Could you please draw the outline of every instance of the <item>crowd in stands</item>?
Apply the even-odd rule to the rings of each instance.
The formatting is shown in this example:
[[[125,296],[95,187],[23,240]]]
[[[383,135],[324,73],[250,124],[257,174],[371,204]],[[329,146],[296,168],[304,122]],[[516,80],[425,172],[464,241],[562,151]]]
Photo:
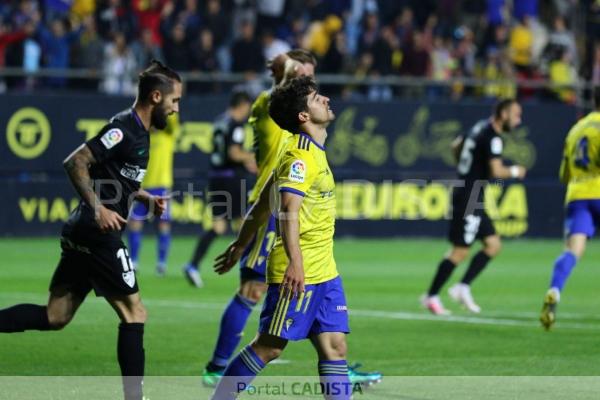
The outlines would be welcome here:
[[[336,95],[383,100],[399,95],[449,96],[453,98],[476,96],[493,98],[518,95],[522,98],[546,98],[570,103],[575,101],[576,91],[566,86],[546,90],[517,86],[516,80],[547,81],[562,85],[573,85],[582,80],[600,83],[600,47],[594,39],[600,39],[600,1],[596,0],[130,0],[0,0],[0,67],[16,67],[32,73],[42,68],[64,69],[73,68],[95,71],[94,79],[76,80],[60,77],[40,78],[6,77],[0,89],[7,90],[71,87],[97,89],[110,94],[132,94],[135,90],[135,73],[155,57],[180,72],[232,72],[242,74],[249,83],[266,74],[266,61],[290,48],[303,47],[317,55],[319,74],[347,74],[359,78],[389,76],[428,78],[435,82],[444,83],[455,77],[494,80],[490,84],[470,86],[453,79],[451,85],[430,84],[401,89],[383,84],[335,86],[328,88]],[[189,90],[197,93],[219,91],[218,83],[203,82],[190,85]]]

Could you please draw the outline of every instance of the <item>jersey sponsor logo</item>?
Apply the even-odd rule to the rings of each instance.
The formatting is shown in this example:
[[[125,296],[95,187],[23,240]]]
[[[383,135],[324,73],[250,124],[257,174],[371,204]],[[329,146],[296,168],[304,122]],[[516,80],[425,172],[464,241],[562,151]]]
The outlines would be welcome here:
[[[500,137],[496,137],[491,140],[491,146],[490,144],[491,149],[491,153],[495,155],[501,155],[503,150],[503,143],[501,138]]]
[[[113,128],[115,129],[111,129],[104,134],[100,139],[102,143],[106,148],[106,149],[110,149],[122,141],[124,136],[122,131],[117,128]]]
[[[306,173],[306,168],[305,163],[301,160],[295,160],[291,165],[289,175],[289,180],[294,182],[303,183],[305,179]]]
[[[133,180],[140,183],[142,182],[146,173],[146,169],[143,169],[138,166],[133,165],[129,164],[125,164],[125,166],[120,170],[120,174],[126,178]]]
[[[244,143],[245,136],[245,132],[243,128],[241,127],[236,127],[233,131],[232,137],[233,141],[237,143],[242,144]]]
[[[289,318],[290,319],[287,319],[285,323],[286,329],[287,330],[289,330],[291,325],[293,324],[293,319]]]

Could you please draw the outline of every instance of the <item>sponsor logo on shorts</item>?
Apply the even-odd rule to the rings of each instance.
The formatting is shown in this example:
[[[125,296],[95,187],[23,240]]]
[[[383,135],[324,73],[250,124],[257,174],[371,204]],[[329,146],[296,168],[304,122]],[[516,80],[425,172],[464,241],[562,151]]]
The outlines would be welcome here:
[[[290,167],[289,178],[289,180],[294,182],[303,183],[305,179],[306,173],[306,168],[305,163],[301,160],[295,160]]]
[[[116,128],[112,129],[111,129],[104,134],[100,139],[101,143],[107,148],[105,149],[110,149],[119,143],[123,140],[123,133],[120,129]]]
[[[129,164],[125,164],[125,166],[121,169],[120,174],[126,178],[133,180],[141,183],[143,180],[147,169],[143,169],[138,166],[133,165]]]
[[[293,319],[289,318],[291,319],[287,319],[285,323],[286,329],[287,330],[289,330],[290,327],[293,323]]]
[[[345,305],[339,305],[336,307],[336,311],[347,311],[347,306]]]

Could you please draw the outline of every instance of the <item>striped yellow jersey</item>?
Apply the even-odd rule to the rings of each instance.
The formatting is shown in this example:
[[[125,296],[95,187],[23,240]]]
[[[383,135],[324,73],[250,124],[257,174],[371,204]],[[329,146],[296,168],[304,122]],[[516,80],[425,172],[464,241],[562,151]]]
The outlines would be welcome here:
[[[591,199],[600,199],[600,112],[592,112],[575,124],[569,132],[565,140],[563,158],[560,169],[560,177],[562,182],[567,184],[566,203],[576,200]]]
[[[327,161],[325,149],[314,141],[310,136],[300,133],[287,141],[274,173],[275,182],[280,192],[290,192],[304,197],[299,215],[299,241],[304,263],[305,284],[315,284],[331,280],[338,276],[336,265],[333,255],[333,240],[336,210],[335,182]],[[288,260],[281,237],[278,237],[272,250],[267,266],[267,283],[281,283],[288,264]]]
[[[167,120],[167,127],[163,130],[153,130],[150,134],[150,148],[149,161],[146,174],[142,184],[142,188],[164,188],[171,189],[173,185],[173,158],[176,139],[179,134],[180,128],[179,119],[177,114],[171,114]]]
[[[284,142],[291,134],[278,126],[269,115],[268,108],[270,93],[269,91],[263,91],[254,102],[248,122],[253,129],[254,137],[254,149],[258,170],[257,180],[249,198],[249,203],[254,203],[258,198],[262,188],[268,180],[277,162],[277,157],[280,152]]]

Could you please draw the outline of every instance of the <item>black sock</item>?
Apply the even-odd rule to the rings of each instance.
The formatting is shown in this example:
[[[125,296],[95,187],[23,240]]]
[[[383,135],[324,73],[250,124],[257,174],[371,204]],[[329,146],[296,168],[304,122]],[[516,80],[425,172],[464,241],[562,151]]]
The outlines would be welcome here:
[[[472,260],[464,276],[461,281],[461,282],[465,284],[470,285],[472,281],[476,278],[487,265],[491,258],[482,250],[475,255]]]
[[[199,270],[199,265],[202,259],[205,255],[210,245],[217,236],[217,233],[212,229],[205,233],[198,242],[191,262],[189,263]]]
[[[448,259],[443,259],[438,267],[438,269],[429,289],[428,294],[429,296],[433,296],[438,294],[442,287],[447,281],[455,268],[455,264]]]
[[[8,333],[17,332],[22,332],[26,330],[36,330],[45,331],[50,330],[50,326],[47,313],[47,306],[36,305],[32,304],[20,304],[1,310],[0,311],[0,332]]]
[[[143,347],[144,323],[120,323],[119,328],[118,343],[117,348],[118,360],[123,378],[123,384],[125,400],[142,400],[142,385],[144,373],[145,356]]]

